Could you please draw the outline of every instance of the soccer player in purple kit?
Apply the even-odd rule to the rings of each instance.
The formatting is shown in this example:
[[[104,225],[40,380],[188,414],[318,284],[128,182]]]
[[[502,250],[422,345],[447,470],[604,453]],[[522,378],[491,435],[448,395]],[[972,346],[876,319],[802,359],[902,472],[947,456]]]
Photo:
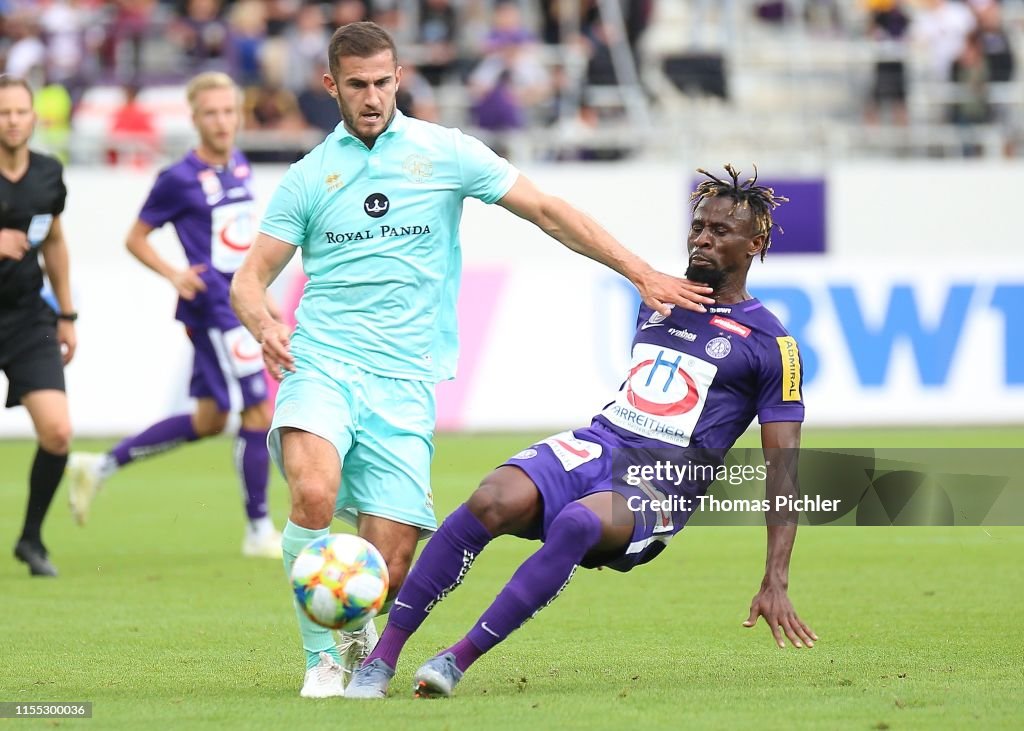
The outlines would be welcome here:
[[[231,280],[255,237],[258,219],[251,189],[251,169],[244,155],[233,146],[239,123],[240,92],[230,77],[220,72],[205,72],[192,79],[186,90],[200,144],[181,160],[161,171],[127,239],[127,249],[149,268],[166,278],[179,293],[176,318],[184,324],[195,351],[190,393],[197,401],[194,414],[176,414],[119,443],[107,454],[73,453],[69,465],[71,510],[77,522],[83,525],[98,489],[118,469],[135,461],[223,431],[233,408],[240,402],[241,424],[235,444],[235,462],[243,490],[248,525],[241,548],[245,556],[280,558],[280,536],[268,516],[267,495],[269,460],[266,443],[271,414],[261,348],[235,316],[228,299]],[[187,257],[188,267],[180,270],[162,258],[147,240],[150,232],[172,222]]]
[[[346,698],[384,698],[403,646],[437,603],[460,585],[480,552],[498,535],[543,540],[543,546],[519,567],[498,596],[463,639],[424,663],[413,676],[416,697],[449,696],[470,665],[560,595],[578,566],[626,571],[653,559],[685,524],[699,496],[705,494],[712,479],[689,479],[679,482],[629,479],[639,465],[652,465],[670,455],[675,464],[721,466],[727,452],[755,418],[759,420],[766,463],[767,497],[798,495],[795,460],[804,413],[798,347],[779,322],[745,287],[752,259],[763,258],[771,242],[774,208],[786,200],[750,178],[742,183],[733,167],[727,166],[728,180],[707,176],[692,195],[693,215],[687,242],[689,264],[685,278],[713,286],[716,304],[704,313],[675,308],[668,317],[641,305],[628,376],[614,399],[584,428],[552,436],[517,454],[485,478],[469,500],[448,517],[424,549],[399,592],[380,640],[346,688]],[[763,615],[778,646],[812,647],[817,634],[797,616],[787,595],[790,558],[796,531],[796,513],[784,510],[767,514],[768,541],[765,574],[743,626],[751,627]]]

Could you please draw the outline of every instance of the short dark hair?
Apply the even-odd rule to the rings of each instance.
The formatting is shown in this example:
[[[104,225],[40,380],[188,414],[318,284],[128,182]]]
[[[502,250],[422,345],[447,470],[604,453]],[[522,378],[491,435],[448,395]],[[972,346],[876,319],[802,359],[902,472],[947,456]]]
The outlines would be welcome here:
[[[391,36],[384,28],[370,21],[358,21],[339,27],[334,33],[329,44],[329,67],[332,77],[337,79],[340,69],[340,59],[347,56],[353,56],[361,58],[368,58],[389,49],[397,65],[397,49]]]
[[[756,231],[755,235],[765,235],[765,244],[761,251],[762,262],[771,244],[772,229],[775,228],[782,232],[782,227],[774,222],[772,211],[782,203],[789,201],[787,197],[776,195],[773,189],[769,187],[756,185],[757,177],[757,169],[754,165],[754,176],[741,183],[739,181],[739,171],[730,164],[726,164],[725,169],[732,181],[721,180],[703,169],[696,171],[710,179],[700,183],[690,197],[691,203],[691,210],[695,211],[698,205],[705,199],[711,197],[728,197],[734,201],[734,208],[739,205],[750,206],[752,210],[752,222]]]
[[[23,78],[7,74],[0,74],[0,89],[13,88],[18,87],[22,88],[28,92],[31,101],[34,101],[34,93],[29,83]]]

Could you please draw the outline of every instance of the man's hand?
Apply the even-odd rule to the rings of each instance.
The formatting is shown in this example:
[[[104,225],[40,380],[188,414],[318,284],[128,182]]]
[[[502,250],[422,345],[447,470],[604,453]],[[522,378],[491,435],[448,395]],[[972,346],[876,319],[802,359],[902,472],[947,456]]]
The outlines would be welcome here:
[[[0,230],[0,258],[7,258],[19,261],[27,254],[30,248],[26,233],[15,229],[4,228]]]
[[[69,364],[74,356],[77,344],[77,338],[75,328],[73,322],[66,320],[58,320],[57,329],[57,340],[62,352],[62,361],[65,366]]]
[[[786,590],[780,587],[764,586],[753,598],[748,619],[742,623],[746,627],[754,627],[759,616],[764,617],[779,647],[785,649],[785,641],[782,635],[783,631],[796,648],[813,647],[818,637],[809,626],[799,619],[788,597]]]
[[[283,379],[285,371],[295,372],[294,360],[290,352],[290,346],[291,328],[277,321],[261,326],[259,337],[262,347],[265,365],[272,378],[279,382]]]
[[[185,270],[176,272],[169,278],[172,284],[183,299],[190,301],[194,299],[197,293],[206,291],[206,286],[200,276],[207,268],[205,264],[197,264]]]
[[[713,291],[711,287],[662,273],[652,269],[642,274],[636,284],[645,305],[665,316],[672,314],[669,305],[677,305],[696,312],[706,312],[705,304],[714,304],[715,300],[708,296]]]

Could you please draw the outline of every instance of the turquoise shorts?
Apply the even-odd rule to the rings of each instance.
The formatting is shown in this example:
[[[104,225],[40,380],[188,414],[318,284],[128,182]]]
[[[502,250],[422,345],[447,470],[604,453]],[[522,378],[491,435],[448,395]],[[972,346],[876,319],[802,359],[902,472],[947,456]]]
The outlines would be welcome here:
[[[354,524],[359,514],[372,515],[421,528],[424,535],[437,529],[430,486],[430,464],[433,452],[432,438],[435,421],[434,387],[432,383],[379,376],[347,363],[319,360],[316,364],[296,356],[296,372],[286,374],[278,392],[274,416],[268,438],[269,451],[276,466],[284,474],[281,446],[281,428],[291,427],[317,435],[335,445],[342,467],[342,475],[335,507],[335,516]]]

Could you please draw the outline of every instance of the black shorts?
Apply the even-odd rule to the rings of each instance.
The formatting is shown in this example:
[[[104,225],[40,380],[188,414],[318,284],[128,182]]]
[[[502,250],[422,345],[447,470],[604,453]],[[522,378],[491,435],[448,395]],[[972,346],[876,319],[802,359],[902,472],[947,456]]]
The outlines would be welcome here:
[[[61,350],[56,335],[56,313],[42,302],[39,307],[9,311],[0,311],[0,370],[4,371],[9,383],[6,405],[9,408],[20,405],[22,398],[28,393],[39,390],[65,390],[65,383]]]

